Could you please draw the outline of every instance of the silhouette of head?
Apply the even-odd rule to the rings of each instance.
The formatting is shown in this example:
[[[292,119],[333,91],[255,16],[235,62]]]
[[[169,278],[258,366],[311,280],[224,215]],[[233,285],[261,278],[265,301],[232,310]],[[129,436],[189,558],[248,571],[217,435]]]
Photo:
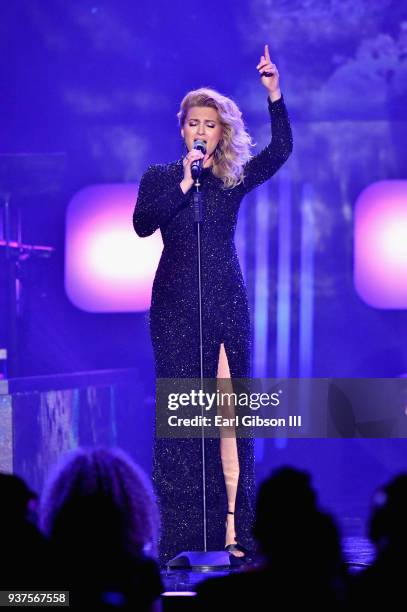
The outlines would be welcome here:
[[[342,556],[339,536],[336,524],[332,517],[318,508],[316,493],[311,484],[311,477],[307,472],[289,467],[283,467],[273,472],[271,476],[262,483],[257,495],[256,514],[254,529],[254,535],[264,556],[277,570],[282,572],[289,567],[301,577],[312,574],[321,582],[335,575],[342,563]],[[293,575],[288,571],[287,576]]]
[[[306,472],[289,467],[283,467],[273,472],[271,476],[262,483],[258,491],[256,507],[256,515],[254,529],[254,535],[258,542],[262,551],[267,555],[276,553],[289,539],[298,538],[297,531],[309,515],[316,512],[316,494],[311,485],[310,475]]]
[[[0,512],[3,516],[7,515],[14,521],[27,518],[29,511],[29,503],[37,498],[36,493],[30,490],[24,481],[16,475],[0,473],[0,497],[1,499]]]
[[[155,555],[157,547],[158,527],[158,512],[150,484],[143,471],[122,451],[102,448],[85,449],[81,448],[70,453],[56,466],[45,487],[41,501],[40,516],[43,530],[57,546],[65,548],[68,553],[70,549],[112,552],[125,551],[131,554],[143,551]]]
[[[405,548],[407,541],[407,527],[406,523],[407,509],[407,473],[402,473],[393,479],[386,485],[376,491],[373,501],[373,510],[371,516],[369,527],[369,535],[371,539],[380,550],[389,547],[400,547]]]

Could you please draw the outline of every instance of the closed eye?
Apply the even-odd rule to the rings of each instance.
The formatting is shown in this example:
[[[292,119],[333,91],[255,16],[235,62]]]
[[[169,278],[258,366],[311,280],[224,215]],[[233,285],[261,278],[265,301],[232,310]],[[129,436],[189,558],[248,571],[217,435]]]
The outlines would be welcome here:
[[[196,127],[198,124],[198,122],[194,121],[190,121],[189,124],[190,127]],[[214,128],[216,125],[217,124],[210,123],[206,123],[206,126],[210,128]]]

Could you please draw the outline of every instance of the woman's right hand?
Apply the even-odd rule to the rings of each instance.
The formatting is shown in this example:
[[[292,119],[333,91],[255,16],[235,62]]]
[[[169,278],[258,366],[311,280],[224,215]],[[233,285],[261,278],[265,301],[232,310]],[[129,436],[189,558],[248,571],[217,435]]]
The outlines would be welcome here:
[[[191,165],[193,161],[199,159],[203,159],[203,164],[208,158],[208,156],[203,154],[202,152],[196,149],[191,149],[183,159],[184,177],[180,184],[181,190],[185,193],[193,186],[194,182],[191,173]]]

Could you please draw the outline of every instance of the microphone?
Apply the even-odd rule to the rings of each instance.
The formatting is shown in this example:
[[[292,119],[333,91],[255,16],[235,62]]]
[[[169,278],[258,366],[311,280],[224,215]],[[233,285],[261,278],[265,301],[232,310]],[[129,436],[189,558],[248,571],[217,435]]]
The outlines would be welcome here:
[[[195,160],[191,163],[191,174],[194,181],[198,180],[200,176],[202,170],[203,162],[203,158]],[[200,151],[204,154],[206,154],[206,144],[203,140],[195,139],[194,141],[193,148]]]

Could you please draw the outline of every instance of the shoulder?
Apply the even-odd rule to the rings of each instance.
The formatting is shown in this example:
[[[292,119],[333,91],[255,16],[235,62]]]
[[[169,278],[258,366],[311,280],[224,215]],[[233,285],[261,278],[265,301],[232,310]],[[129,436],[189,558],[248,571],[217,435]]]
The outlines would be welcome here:
[[[151,178],[156,178],[177,172],[182,170],[182,159],[165,164],[152,164],[148,166],[142,177],[142,178],[146,177]]]
[[[133,560],[133,569],[144,585],[155,589],[160,592],[163,590],[160,569],[156,560],[148,556],[142,554],[134,559]]]
[[[245,590],[252,582],[256,582],[260,574],[258,571],[243,571],[245,572],[232,573],[228,575],[219,577],[210,578],[200,583],[197,587],[198,594],[203,595],[213,593],[220,591],[228,591],[229,589],[233,592]]]
[[[160,164],[152,164],[147,167],[141,178],[141,181],[147,181],[158,178],[159,176],[163,174],[165,166],[166,165]]]
[[[135,559],[135,563],[137,567],[142,568],[145,573],[153,576],[160,575],[159,566],[155,559],[143,554],[139,556],[139,557]]]
[[[271,582],[267,574],[259,570],[247,570],[231,574],[226,576],[211,578],[204,581],[197,585],[196,589],[197,593],[197,602],[199,605],[199,609],[204,609],[209,608],[220,602],[228,602],[228,607],[232,608],[235,607],[239,609],[244,605],[249,608],[253,601],[253,594],[257,594],[260,597],[266,597],[270,590]]]

